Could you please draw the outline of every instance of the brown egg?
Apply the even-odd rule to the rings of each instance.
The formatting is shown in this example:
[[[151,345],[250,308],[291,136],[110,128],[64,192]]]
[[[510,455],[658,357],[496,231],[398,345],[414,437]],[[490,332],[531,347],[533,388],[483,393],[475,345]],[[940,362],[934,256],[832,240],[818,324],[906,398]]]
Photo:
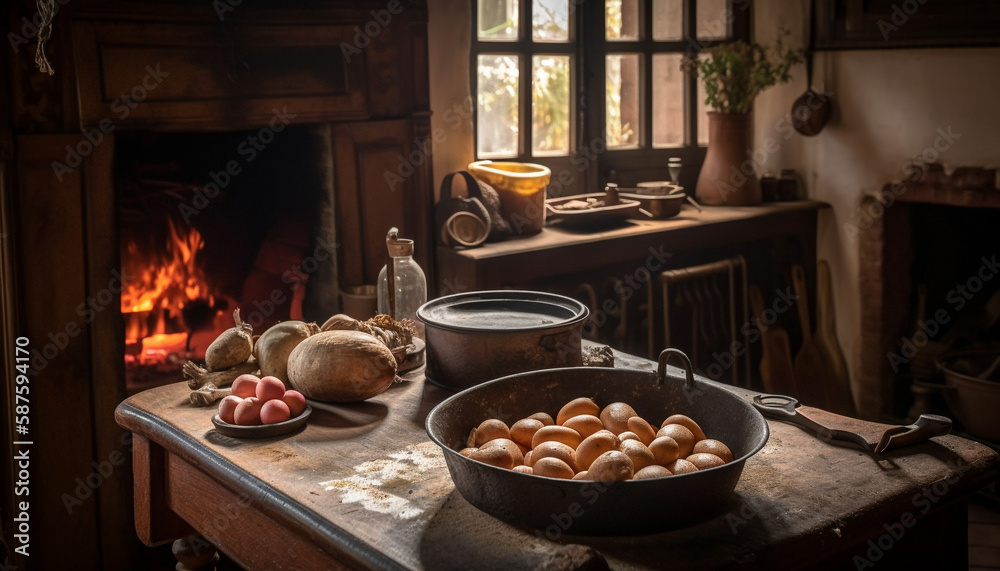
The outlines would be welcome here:
[[[499,438],[510,439],[511,435],[508,427],[504,422],[497,419],[487,419],[480,424],[476,429],[476,440],[475,444],[480,447],[487,442]]]
[[[686,415],[676,414],[666,418],[662,424],[661,422],[661,428],[670,424],[679,424],[689,429],[695,437],[696,441],[705,439],[707,437],[699,425],[692,419]]]
[[[637,416],[633,408],[625,403],[621,402],[617,402],[608,405],[601,411],[599,416],[605,427],[616,435],[629,430],[627,422],[630,417]]]
[[[633,440],[641,442],[641,438],[633,432],[629,431],[626,431],[619,434],[619,439],[623,441],[626,440]]]
[[[530,448],[527,447],[518,442],[515,442],[520,452],[524,455],[528,454],[530,452]]]
[[[530,466],[531,464],[532,451],[530,450],[525,454],[524,455],[524,464]]]
[[[573,429],[580,433],[581,437],[585,438],[598,431],[604,429],[603,422],[596,416],[588,414],[582,414],[570,418],[566,420],[563,426]]]
[[[618,450],[621,444],[620,439],[614,434],[607,430],[601,430],[583,440],[576,449],[576,453],[577,467],[581,470],[587,470],[595,459],[606,452]]]
[[[679,458],[679,446],[675,440],[668,436],[662,436],[654,439],[652,443],[648,447],[656,459],[656,463],[663,466],[666,466]]]
[[[510,428],[510,438],[516,442],[530,449],[533,435],[536,431],[545,425],[538,419],[525,418],[517,421]]]
[[[654,454],[641,442],[637,440],[622,440],[620,450],[628,456],[632,461],[634,472],[646,467],[657,463]]]
[[[668,436],[674,439],[677,443],[679,447],[679,457],[683,458],[690,455],[696,440],[691,430],[680,424],[670,424],[661,428],[656,435],[657,437]]]
[[[684,459],[679,459],[665,466],[669,470],[675,475],[690,473],[698,471],[698,467]]]
[[[555,423],[552,417],[548,414],[544,412],[539,412],[531,415],[526,418],[538,420],[546,426],[554,425]]]
[[[627,420],[628,430],[637,435],[642,443],[647,446],[652,442],[656,434],[656,429],[648,422],[641,417],[637,416],[633,416]]]
[[[518,466],[514,466],[513,471],[527,474],[533,474],[533,469],[530,467],[526,465],[522,465]]]
[[[511,469],[515,466],[513,459],[507,451],[502,447],[492,447],[488,449],[474,449],[466,455],[474,460],[502,468]]]
[[[634,472],[632,461],[629,456],[622,452],[617,450],[613,450],[600,455],[590,466],[588,470],[588,479],[596,481],[606,482],[627,480],[631,478]]]
[[[589,415],[596,416],[600,413],[600,408],[592,398],[586,397],[581,397],[572,400],[565,404],[558,412],[556,418],[556,424],[564,425],[566,421],[575,416],[582,415]]]
[[[490,449],[493,447],[502,447],[510,456],[515,466],[524,464],[524,458],[519,446],[511,440],[504,438],[498,438],[490,441],[483,445],[479,450]]]
[[[532,466],[542,458],[553,457],[562,460],[576,472],[577,471],[576,458],[576,453],[574,449],[564,443],[556,441],[547,441],[541,443],[531,451],[531,464]]]
[[[703,453],[713,454],[728,463],[733,461],[733,454],[725,444],[720,441],[712,439],[704,439],[697,442],[692,449],[692,454]]]
[[[534,475],[556,478],[567,479],[572,479],[575,473],[571,467],[561,460],[553,457],[548,457],[535,462],[532,468]]]
[[[471,447],[467,447],[461,450],[460,449],[460,454],[464,456],[469,457],[471,458],[473,453],[475,453],[478,449],[479,448]]]
[[[585,469],[584,471],[579,472],[573,476],[572,480],[587,480],[588,478],[588,473]]]
[[[687,457],[686,460],[697,467],[700,470],[711,468],[724,465],[726,462],[721,458],[713,454],[705,453],[696,453]]]
[[[655,464],[653,465],[647,466],[635,472],[632,479],[634,480],[658,478],[672,476],[672,472],[664,466]]]
[[[532,448],[536,448],[540,443],[552,440],[562,442],[575,449],[580,443],[583,440],[579,433],[572,429],[563,426],[553,425],[551,426],[545,426],[536,431],[532,439]]]

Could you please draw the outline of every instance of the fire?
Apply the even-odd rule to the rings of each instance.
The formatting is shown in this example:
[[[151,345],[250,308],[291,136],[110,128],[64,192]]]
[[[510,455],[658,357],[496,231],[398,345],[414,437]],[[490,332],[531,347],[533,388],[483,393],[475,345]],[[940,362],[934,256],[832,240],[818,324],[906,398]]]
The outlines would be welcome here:
[[[166,251],[148,258],[136,242],[127,242],[123,255],[123,270],[126,275],[134,276],[124,287],[121,297],[121,310],[126,322],[126,340],[133,341],[152,335],[168,333],[166,326],[166,317],[179,318],[181,311],[190,300],[206,299],[209,303],[213,302],[210,289],[205,279],[204,273],[196,262],[197,254],[204,246],[203,238],[197,230],[192,227],[178,229],[171,219]]]

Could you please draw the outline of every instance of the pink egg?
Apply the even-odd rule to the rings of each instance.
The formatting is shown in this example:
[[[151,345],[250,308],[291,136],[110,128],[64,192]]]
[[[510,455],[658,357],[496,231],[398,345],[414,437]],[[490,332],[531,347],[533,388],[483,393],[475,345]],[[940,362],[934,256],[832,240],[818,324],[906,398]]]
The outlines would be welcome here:
[[[271,400],[281,400],[285,392],[285,386],[281,380],[272,376],[264,376],[256,386],[256,397],[263,402],[267,402]]]
[[[297,416],[303,412],[307,405],[305,397],[299,392],[295,390],[286,390],[282,398],[282,399],[288,407],[292,417]]]
[[[234,413],[234,420],[237,425],[261,425],[261,420],[260,415],[263,403],[255,397],[248,397],[238,404]]]
[[[232,394],[238,397],[245,398],[256,396],[256,388],[260,381],[260,380],[257,376],[250,374],[243,374],[236,378],[232,384]]]
[[[279,399],[273,399],[264,403],[260,412],[260,419],[263,424],[272,424],[289,420],[291,415],[288,405]]]
[[[244,399],[234,395],[228,395],[221,400],[219,406],[219,416],[222,421],[231,424],[235,424],[235,419],[234,415],[237,407]]]

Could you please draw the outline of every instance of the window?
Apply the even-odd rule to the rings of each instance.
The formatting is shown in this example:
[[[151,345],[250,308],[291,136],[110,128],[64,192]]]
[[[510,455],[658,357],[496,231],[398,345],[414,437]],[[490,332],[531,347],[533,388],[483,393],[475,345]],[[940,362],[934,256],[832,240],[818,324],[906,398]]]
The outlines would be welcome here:
[[[748,38],[749,0],[611,0],[582,2],[578,0],[477,0],[474,4],[475,29],[472,44],[472,87],[476,101],[476,156],[482,159],[506,159],[541,163],[553,169],[550,196],[600,191],[604,182],[614,181],[626,185],[668,178],[667,159],[674,157],[682,159],[681,183],[693,187],[708,139],[703,92],[695,79],[680,72],[683,55],[693,55],[719,41]]]

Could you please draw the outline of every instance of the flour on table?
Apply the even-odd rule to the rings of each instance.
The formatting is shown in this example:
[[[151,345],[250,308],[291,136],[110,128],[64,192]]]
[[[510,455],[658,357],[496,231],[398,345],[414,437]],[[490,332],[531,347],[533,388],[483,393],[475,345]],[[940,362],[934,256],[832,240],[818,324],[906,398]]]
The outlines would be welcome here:
[[[402,519],[410,519],[424,512],[422,508],[415,506],[411,500],[405,497],[412,491],[415,482],[423,479],[423,475],[431,471],[438,471],[447,468],[440,448],[431,442],[424,442],[390,454],[385,458],[365,462],[354,467],[354,474],[345,478],[321,482],[325,491],[340,491],[342,494],[341,503],[357,503],[369,511],[390,515]]]

